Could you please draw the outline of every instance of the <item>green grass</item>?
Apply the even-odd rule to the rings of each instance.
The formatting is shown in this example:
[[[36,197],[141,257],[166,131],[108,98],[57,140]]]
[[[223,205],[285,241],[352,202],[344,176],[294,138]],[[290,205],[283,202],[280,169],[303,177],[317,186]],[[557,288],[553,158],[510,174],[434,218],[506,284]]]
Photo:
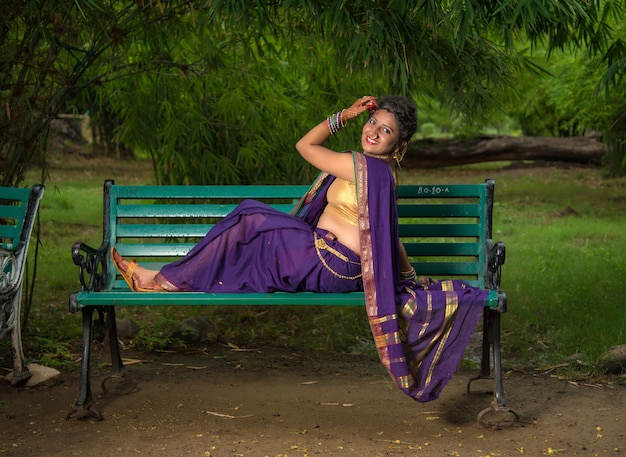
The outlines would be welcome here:
[[[501,284],[509,297],[510,311],[505,317],[504,330],[513,335],[508,338],[508,354],[520,361],[527,360],[532,363],[552,363],[576,353],[582,354],[585,361],[591,363],[609,346],[623,343],[626,335],[626,312],[621,285],[626,273],[626,190],[623,180],[601,180],[596,170],[557,170],[539,180],[532,176],[506,182],[499,194],[494,225],[496,238],[501,237],[507,244],[507,259]]]
[[[489,177],[496,178],[496,199],[494,215],[494,240],[506,242],[507,256],[503,271],[502,288],[508,295],[509,311],[503,317],[503,353],[506,366],[545,365],[558,363],[575,353],[590,365],[607,347],[625,342],[626,308],[621,284],[626,274],[626,181],[604,179],[598,169],[577,167],[566,168],[522,166],[512,167],[504,162],[436,170],[404,170],[402,183],[480,182]],[[68,355],[67,346],[80,344],[81,318],[66,311],[68,295],[78,288],[77,269],[71,262],[70,249],[75,240],[99,246],[102,235],[102,183],[105,178],[114,177],[118,183],[151,183],[149,166],[140,162],[91,161],[71,158],[70,168],[52,165],[40,213],[42,228],[35,296],[28,327],[23,337],[28,357],[65,362]],[[150,307],[120,309],[117,316],[133,318],[143,329],[140,340],[146,350],[160,346],[174,322],[196,315],[210,318],[228,339],[243,347],[270,345],[312,350],[347,351],[373,351],[368,325],[364,310],[353,308],[303,308],[285,307],[267,308]],[[31,177],[28,185],[38,180]]]
[[[496,180],[493,238],[506,243],[506,262],[503,268],[502,288],[507,294],[509,311],[503,316],[503,355],[506,365],[523,366],[530,364],[536,366],[556,364],[575,354],[579,354],[578,358],[591,365],[607,347],[623,343],[626,338],[626,313],[621,286],[626,270],[626,179],[603,179],[600,169],[579,167],[536,167],[531,164],[512,166],[506,163],[489,163],[441,170],[410,171],[402,182],[477,182],[490,177]]]

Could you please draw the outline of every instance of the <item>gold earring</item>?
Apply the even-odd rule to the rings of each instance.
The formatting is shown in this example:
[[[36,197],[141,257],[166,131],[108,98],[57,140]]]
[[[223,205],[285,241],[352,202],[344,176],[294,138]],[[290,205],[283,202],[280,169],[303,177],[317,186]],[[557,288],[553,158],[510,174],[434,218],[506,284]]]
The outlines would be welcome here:
[[[401,166],[400,163],[403,159],[408,149],[408,145],[409,144],[405,143],[400,147],[396,148],[392,155],[392,156],[396,161],[399,167]]]

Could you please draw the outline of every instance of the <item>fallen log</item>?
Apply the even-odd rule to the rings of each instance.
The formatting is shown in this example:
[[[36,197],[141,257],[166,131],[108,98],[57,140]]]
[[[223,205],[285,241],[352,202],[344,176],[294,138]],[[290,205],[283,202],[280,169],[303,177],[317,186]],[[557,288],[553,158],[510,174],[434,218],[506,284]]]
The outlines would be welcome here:
[[[485,137],[466,139],[425,139],[412,142],[403,161],[403,167],[412,168],[437,168],[447,166],[472,164],[484,162],[503,161],[532,161],[536,160],[566,162],[597,166],[601,165],[603,155],[608,151],[607,146],[598,139],[593,137]]]

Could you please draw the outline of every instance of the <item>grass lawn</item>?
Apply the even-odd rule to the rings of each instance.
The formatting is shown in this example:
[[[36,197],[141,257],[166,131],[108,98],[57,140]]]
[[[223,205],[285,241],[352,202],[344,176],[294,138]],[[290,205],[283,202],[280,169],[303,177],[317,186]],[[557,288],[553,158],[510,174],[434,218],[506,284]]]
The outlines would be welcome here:
[[[489,177],[497,180],[494,219],[494,240],[506,242],[506,263],[503,269],[502,288],[508,295],[509,311],[503,318],[503,346],[505,366],[540,366],[559,363],[573,354],[591,367],[600,353],[608,347],[626,342],[626,308],[621,287],[626,270],[626,179],[605,179],[597,168],[540,164],[489,163],[480,165],[432,170],[402,170],[402,183],[435,183],[480,182]],[[36,286],[27,326],[23,338],[28,356],[49,364],[71,363],[73,350],[80,341],[81,318],[67,311],[68,296],[78,288],[77,269],[71,261],[70,248],[78,240],[99,247],[102,235],[102,183],[109,177],[123,184],[152,184],[151,166],[146,162],[128,162],[111,159],[88,159],[71,154],[51,162],[40,212],[41,230]],[[339,351],[373,351],[368,324],[362,309],[226,308],[152,308],[121,309],[117,316],[135,319],[143,329],[135,344],[151,349],[167,344],[166,335],[175,323],[187,317],[202,315],[209,317],[227,337],[242,346],[271,345]],[[33,172],[23,184],[28,185],[42,180]],[[9,351],[5,338],[1,351]]]

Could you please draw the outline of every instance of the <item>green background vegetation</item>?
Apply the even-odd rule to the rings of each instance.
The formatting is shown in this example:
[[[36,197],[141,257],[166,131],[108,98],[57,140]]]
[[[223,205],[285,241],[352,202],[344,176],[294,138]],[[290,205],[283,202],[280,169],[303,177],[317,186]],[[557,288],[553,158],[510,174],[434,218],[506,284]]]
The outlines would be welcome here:
[[[582,373],[592,374],[594,361],[607,347],[623,343],[626,329],[626,311],[621,280],[626,274],[626,178],[605,178],[599,169],[525,164],[493,163],[436,170],[403,170],[402,181],[408,183],[479,182],[489,177],[496,178],[496,197],[494,217],[494,239],[505,241],[508,255],[503,270],[502,287],[508,296],[509,310],[503,317],[503,342],[506,367],[543,366],[559,363],[573,355],[587,364]],[[52,164],[49,186],[40,211],[42,228],[35,301],[24,337],[27,354],[33,359],[72,367],[80,344],[81,317],[67,312],[68,295],[79,287],[76,267],[71,263],[70,248],[75,241],[85,241],[97,247],[102,239],[102,184],[104,178],[111,177],[124,184],[148,184],[154,181],[147,161],[88,160],[77,158],[68,163],[63,155]],[[166,338],[178,322],[192,316],[204,316],[212,320],[227,339],[243,347],[281,346],[303,351],[375,352],[364,312],[360,308],[228,307],[149,307],[119,309],[118,318],[128,317],[138,322],[143,330],[133,344],[136,349],[145,350],[182,347]]]
[[[158,184],[310,181],[312,171],[289,153],[299,136],[323,116],[349,105],[362,94],[402,93],[418,100],[424,133],[475,135],[484,130],[533,135],[579,135],[591,131],[601,132],[617,158],[607,161],[610,174],[623,173],[626,111],[623,76],[626,69],[625,0],[464,1],[292,0],[265,2],[175,0],[167,2],[123,0],[6,0],[0,35],[0,127],[0,185],[21,184],[26,169],[37,163],[45,180],[47,136],[50,122],[60,113],[88,113],[93,121],[99,146],[124,155],[141,154],[149,158]],[[356,146],[343,135],[332,145],[343,150]]]
[[[420,108],[420,137],[473,136],[483,133],[517,135],[576,136],[598,131],[609,148],[603,169],[512,170],[501,163],[430,172],[406,171],[405,182],[497,179],[495,230],[508,247],[503,283],[511,305],[505,320],[505,354],[514,364],[554,362],[578,352],[590,364],[605,347],[624,342],[625,310],[619,284],[624,275],[624,189],[626,117],[626,43],[625,0],[411,1],[350,0],[249,2],[245,1],[6,0],[0,22],[0,184],[13,186],[44,182],[48,187],[42,204],[36,288],[24,340],[31,358],[69,364],[80,330],[79,319],[66,311],[67,296],[77,287],[76,272],[68,254],[72,242],[82,240],[98,246],[101,234],[101,191],[104,178],[143,183],[308,183],[316,173],[292,151],[299,136],[323,117],[346,106],[363,94],[401,93],[415,98]],[[368,350],[369,330],[360,310],[192,310],[209,314],[227,336],[243,344],[281,344],[332,350]],[[48,147],[50,121],[61,113],[89,114],[96,136],[95,144],[80,151],[91,159],[63,156]],[[180,317],[180,310],[135,310],[145,330],[137,341],[147,348],[164,346],[167,327]],[[334,149],[357,148],[356,123],[329,142]],[[119,159],[98,162],[102,155]]]

